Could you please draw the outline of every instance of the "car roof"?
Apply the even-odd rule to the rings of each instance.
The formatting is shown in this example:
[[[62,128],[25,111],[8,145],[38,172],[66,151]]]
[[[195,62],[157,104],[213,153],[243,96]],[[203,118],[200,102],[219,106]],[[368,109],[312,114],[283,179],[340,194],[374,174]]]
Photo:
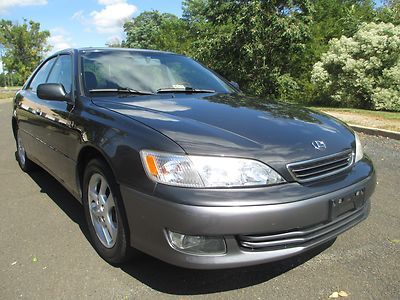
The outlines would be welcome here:
[[[166,51],[155,50],[145,49],[125,48],[104,47],[83,47],[81,48],[69,48],[58,51],[52,54],[52,56],[55,55],[68,52],[72,52],[72,51],[76,50],[79,52],[88,52],[107,51],[131,51],[147,53],[158,53],[169,54],[173,54],[180,55],[175,53]]]

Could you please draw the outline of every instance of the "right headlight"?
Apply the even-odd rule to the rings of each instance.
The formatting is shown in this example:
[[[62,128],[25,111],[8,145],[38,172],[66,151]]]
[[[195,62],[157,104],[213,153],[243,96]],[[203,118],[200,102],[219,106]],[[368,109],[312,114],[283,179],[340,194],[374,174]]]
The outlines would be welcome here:
[[[364,154],[363,155],[363,150],[361,142],[357,133],[355,132],[354,131],[355,137],[356,149],[355,162],[357,162],[363,158]]]
[[[217,187],[239,187],[252,186],[271,185],[281,183],[286,181],[276,171],[261,162],[249,159],[224,157],[205,156],[183,155],[168,153],[146,150],[142,150],[140,153],[144,168],[149,178],[157,182],[169,185],[188,187],[206,188]]]

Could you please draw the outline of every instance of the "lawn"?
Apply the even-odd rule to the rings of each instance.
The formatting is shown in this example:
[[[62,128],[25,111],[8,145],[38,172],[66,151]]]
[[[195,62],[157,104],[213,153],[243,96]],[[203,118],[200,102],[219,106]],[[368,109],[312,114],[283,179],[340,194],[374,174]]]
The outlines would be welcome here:
[[[7,89],[3,87],[0,87],[0,100],[5,99],[13,98],[15,94],[20,88],[21,87],[8,87]]]
[[[14,91],[12,92],[6,91],[8,92],[0,92],[0,100],[4,99],[8,99],[14,97],[15,93]]]
[[[389,130],[396,131],[400,132],[400,112],[395,112],[375,111],[359,109],[343,108],[319,107],[308,107],[311,109],[321,111],[331,115],[347,123],[357,125],[376,128]]]

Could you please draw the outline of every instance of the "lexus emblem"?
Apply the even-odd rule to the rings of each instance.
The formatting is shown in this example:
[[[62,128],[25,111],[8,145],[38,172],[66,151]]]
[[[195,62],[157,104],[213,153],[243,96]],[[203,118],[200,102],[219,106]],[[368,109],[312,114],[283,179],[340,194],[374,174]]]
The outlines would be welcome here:
[[[320,150],[321,150],[321,151],[326,149],[326,145],[324,141],[320,141],[316,140],[317,141],[313,141],[312,144],[315,149]]]

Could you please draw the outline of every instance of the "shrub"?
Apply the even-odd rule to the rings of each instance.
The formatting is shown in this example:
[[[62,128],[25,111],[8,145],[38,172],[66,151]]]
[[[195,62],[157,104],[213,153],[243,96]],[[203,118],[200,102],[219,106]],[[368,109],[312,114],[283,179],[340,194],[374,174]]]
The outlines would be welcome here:
[[[343,36],[339,39],[332,39],[329,44],[329,50],[323,54],[321,60],[314,65],[312,73],[312,81],[320,92],[320,97],[325,99],[329,104],[348,107],[355,107],[382,110],[389,110],[400,111],[400,25],[396,26],[390,23],[363,23],[353,37],[347,37]]]

